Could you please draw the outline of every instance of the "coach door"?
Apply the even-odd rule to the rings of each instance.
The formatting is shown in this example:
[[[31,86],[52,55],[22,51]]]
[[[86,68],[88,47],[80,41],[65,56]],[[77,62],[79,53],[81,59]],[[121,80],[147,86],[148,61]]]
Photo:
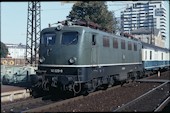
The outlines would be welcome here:
[[[94,65],[98,63],[97,60],[98,62],[97,56],[98,58],[97,49],[96,36],[96,34],[92,34],[92,40],[91,53],[91,64]]]

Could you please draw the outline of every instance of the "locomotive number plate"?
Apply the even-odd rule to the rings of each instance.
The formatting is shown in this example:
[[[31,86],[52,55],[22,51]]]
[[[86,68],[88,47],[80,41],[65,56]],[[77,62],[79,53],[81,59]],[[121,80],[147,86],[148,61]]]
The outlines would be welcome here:
[[[51,72],[56,73],[63,73],[63,70],[61,69],[51,69]]]

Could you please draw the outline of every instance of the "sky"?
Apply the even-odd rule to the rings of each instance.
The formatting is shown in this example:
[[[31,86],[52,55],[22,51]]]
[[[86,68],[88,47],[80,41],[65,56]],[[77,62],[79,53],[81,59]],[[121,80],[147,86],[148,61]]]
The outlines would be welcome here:
[[[1,2],[1,41],[4,43],[8,43],[17,44],[21,43],[25,45],[26,45],[27,21],[28,6],[28,2]],[[48,27],[49,22],[51,24],[55,23],[59,21],[65,20],[71,10],[74,3],[68,3],[64,4],[61,2],[58,1],[54,2],[41,2],[41,29]],[[109,12],[110,11],[115,11],[115,15],[116,17],[120,17],[120,12],[126,8],[127,4],[132,4],[132,2],[130,1],[109,1],[111,2],[107,2]],[[166,44],[165,47],[168,48],[169,46],[169,40],[166,40]],[[169,18],[169,11],[168,9],[167,17]],[[168,25],[169,27],[169,22]]]

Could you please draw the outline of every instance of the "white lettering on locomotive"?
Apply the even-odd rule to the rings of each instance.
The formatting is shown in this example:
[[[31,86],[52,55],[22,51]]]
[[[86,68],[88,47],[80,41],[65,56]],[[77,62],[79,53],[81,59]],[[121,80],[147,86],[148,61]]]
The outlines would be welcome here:
[[[63,70],[61,69],[51,69],[51,72],[56,73],[63,73]]]

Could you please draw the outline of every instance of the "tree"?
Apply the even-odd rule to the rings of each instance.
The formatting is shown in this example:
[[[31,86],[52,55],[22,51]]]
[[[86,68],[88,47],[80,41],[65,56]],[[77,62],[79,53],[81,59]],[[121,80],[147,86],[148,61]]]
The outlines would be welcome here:
[[[0,52],[1,58],[5,58],[6,57],[8,53],[8,49],[5,44],[0,41],[1,46],[0,44],[1,49]]]
[[[68,17],[72,19],[76,19],[80,20],[91,21],[98,24],[103,28],[107,29],[107,31],[111,32],[115,32],[116,30],[116,21],[114,15],[114,13],[110,11],[107,10],[107,6],[104,1],[90,1],[84,2],[78,1],[80,2],[76,2],[73,6],[72,9],[69,14]]]

